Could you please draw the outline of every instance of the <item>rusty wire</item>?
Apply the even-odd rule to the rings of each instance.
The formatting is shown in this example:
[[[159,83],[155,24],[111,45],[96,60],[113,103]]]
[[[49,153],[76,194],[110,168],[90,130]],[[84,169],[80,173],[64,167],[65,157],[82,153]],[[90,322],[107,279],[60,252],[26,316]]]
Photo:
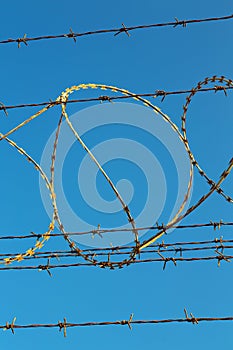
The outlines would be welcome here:
[[[51,106],[63,104],[60,100],[52,100],[54,101],[49,100],[44,102],[34,103],[25,103],[14,105],[6,105],[1,102],[0,105],[0,109],[8,116],[8,110],[13,109],[17,109],[31,107],[39,107],[51,105]],[[135,97],[153,97],[151,98],[161,97],[162,103],[167,96],[178,95],[189,94],[193,92],[193,90],[185,90],[168,91],[160,90],[155,90],[155,92],[145,93],[134,93]],[[122,95],[113,96],[101,95],[101,96],[89,98],[77,99],[72,99],[67,101],[67,104],[80,103],[92,102],[96,102],[100,101],[101,102],[106,101],[113,102],[114,100],[131,99],[133,96],[126,95],[120,96]],[[195,91],[195,94],[201,92],[208,92],[212,91],[214,92],[223,91],[227,97],[227,91],[233,89],[233,86],[226,86],[224,87],[220,85],[216,85],[213,87],[205,88],[201,88]]]
[[[220,230],[222,226],[229,226],[229,227],[233,226],[233,222],[225,222],[221,220],[217,221],[211,221],[207,223],[200,223],[181,225],[175,225],[170,228],[181,229],[207,228],[212,227],[215,231],[216,229]],[[87,231],[73,232],[66,232],[70,236],[79,236],[91,234],[93,235],[102,235],[108,233],[117,233],[132,232],[132,228],[125,228],[103,229],[97,228],[92,230]],[[40,239],[42,235],[42,233],[31,232],[31,234],[23,235],[0,235],[0,240],[27,239],[35,238]],[[137,229],[138,231],[159,230],[163,229],[164,226],[158,224],[154,226],[138,227]],[[50,233],[50,237],[60,237],[64,235],[61,233]],[[194,244],[191,241],[190,244]],[[187,244],[189,243],[184,243]],[[111,249],[113,248],[108,248]]]
[[[47,328],[56,328],[63,333],[64,337],[66,337],[68,328],[86,327],[97,326],[128,326],[131,331],[132,329],[132,325],[160,324],[177,323],[188,323],[197,324],[200,322],[233,321],[233,316],[219,317],[195,317],[192,313],[188,314],[188,313],[185,307],[184,310],[185,318],[156,319],[150,320],[133,320],[134,315],[133,312],[130,316],[128,320],[124,319],[115,321],[109,321],[93,322],[75,323],[67,322],[67,320],[64,316],[62,323],[60,320],[56,323],[31,324],[26,324],[22,325],[16,324],[16,316],[11,322],[7,321],[5,325],[0,325],[0,329],[2,329],[5,331],[10,330],[14,334],[16,329],[24,329]]]
[[[180,20],[177,18],[175,18],[175,21],[142,25],[130,26],[126,26],[122,22],[122,27],[118,28],[104,29],[83,32],[77,33],[73,32],[72,27],[68,33],[56,35],[46,35],[34,37],[27,37],[27,34],[25,34],[21,37],[13,39],[9,39],[1,40],[0,44],[16,43],[19,49],[21,47],[21,43],[28,47],[28,43],[34,41],[48,40],[63,39],[61,38],[72,39],[76,43],[77,38],[86,36],[102,34],[112,33],[116,36],[122,33],[124,33],[130,36],[129,32],[141,29],[146,29],[162,27],[171,27],[175,28],[179,26],[185,28],[189,24],[198,24],[206,22],[210,22],[223,21],[228,20],[233,18],[233,14],[225,16],[199,19]]]
[[[127,258],[117,263],[119,267],[130,264],[136,261],[136,256],[144,249],[152,244],[166,233],[170,229],[179,224],[181,220],[191,213],[204,202],[212,194],[216,192],[223,196],[231,205],[233,202],[232,198],[228,195],[224,193],[220,186],[230,173],[233,167],[233,158],[230,160],[228,165],[216,182],[209,178],[198,163],[191,150],[188,142],[186,128],[186,117],[188,106],[193,96],[205,85],[211,83],[215,84],[214,88],[215,92],[221,90],[225,92],[226,88],[233,88],[233,81],[224,77],[213,76],[198,83],[187,98],[182,119],[182,127],[181,131],[168,115],[167,115],[145,98],[130,92],[128,90],[102,84],[79,84],[66,89],[56,100],[61,105],[61,115],[59,120],[51,158],[50,180],[36,162],[21,148],[14,142],[8,138],[12,134],[44,113],[55,105],[54,103],[46,106],[3,135],[0,135],[0,140],[5,140],[27,159],[32,162],[46,184],[50,195],[53,208],[53,216],[49,233],[47,231],[44,237],[49,238],[51,232],[54,228],[54,222],[56,221],[60,231],[67,242],[71,250],[75,251],[78,255],[86,260],[86,264],[91,264],[95,266],[114,268],[116,267],[115,262],[110,261],[110,257],[105,261],[99,261],[94,257],[80,249],[65,229],[60,219],[57,206],[56,195],[54,187],[54,182],[56,155],[56,151],[59,140],[60,128],[63,119],[65,120],[75,137],[101,172],[112,189],[116,197],[122,205],[122,209],[125,213],[131,226],[131,230],[134,236],[135,245]],[[101,89],[128,96],[152,109],[155,113],[166,121],[183,144],[189,157],[190,162],[189,181],[183,201],[174,217],[167,223],[157,227],[157,232],[153,234],[147,240],[140,242],[138,236],[138,230],[129,208],[124,202],[112,181],[74,128],[69,118],[66,108],[70,94],[85,89]],[[205,179],[210,187],[209,191],[205,194],[193,205],[184,212],[184,208],[189,198],[193,179],[193,170],[195,166]],[[36,242],[35,246],[31,248],[24,254],[20,254],[16,257],[10,257],[5,259],[5,264],[9,264],[15,261],[22,261],[26,256],[35,256],[35,250],[42,248],[43,244]],[[217,227],[216,223],[210,223],[215,228]]]
[[[217,261],[218,268],[223,260],[224,261],[230,263],[233,258],[233,255],[224,254],[218,250],[215,250],[216,255],[208,256],[186,257],[181,256],[177,257],[171,256],[166,256],[166,257],[159,252],[155,252],[160,256],[153,258],[138,259],[134,258],[131,260],[111,261],[109,260],[112,255],[108,254],[108,260],[104,261],[96,261],[93,264],[93,258],[91,258],[91,254],[85,254],[85,258],[86,262],[64,263],[55,264],[51,264],[50,259],[55,258],[59,260],[59,256],[54,255],[49,256],[46,264],[32,265],[24,265],[16,266],[10,265],[10,262],[5,264],[8,266],[0,266],[0,271],[7,271],[12,270],[17,271],[28,270],[32,270],[47,271],[50,276],[52,276],[51,270],[58,269],[63,269],[79,267],[90,267],[97,266],[101,268],[109,268],[112,270],[122,268],[129,265],[134,264],[151,263],[155,263],[162,262],[164,271],[168,262],[172,262],[176,267],[178,262],[188,262],[209,261],[213,260]],[[80,257],[82,255],[78,254],[76,255]],[[92,256],[96,257],[95,255]]]
[[[178,252],[182,258],[184,252],[197,252],[211,250],[215,250],[216,253],[223,252],[224,250],[229,249],[233,249],[233,245],[227,245],[222,243],[233,243],[233,239],[227,240],[219,239],[219,240],[208,241],[215,245],[205,245],[204,246],[205,242],[199,242],[198,244],[195,242],[183,242],[166,244],[163,242],[159,244],[150,246],[140,252],[140,255],[144,254],[151,255],[157,254],[161,257],[163,253],[174,253],[174,258]],[[124,247],[101,248],[97,248],[85,249],[81,252],[85,252],[92,256],[115,256],[126,255],[130,254],[131,246],[122,246]],[[31,256],[25,257],[24,260],[46,259],[50,259],[55,258],[60,261],[60,258],[79,257],[76,251],[70,250],[59,250],[57,251],[52,251],[38,252]],[[10,257],[18,256],[19,252],[15,253],[0,253],[0,261],[5,261],[5,258]],[[197,246],[185,247],[183,246],[189,245],[195,245]]]

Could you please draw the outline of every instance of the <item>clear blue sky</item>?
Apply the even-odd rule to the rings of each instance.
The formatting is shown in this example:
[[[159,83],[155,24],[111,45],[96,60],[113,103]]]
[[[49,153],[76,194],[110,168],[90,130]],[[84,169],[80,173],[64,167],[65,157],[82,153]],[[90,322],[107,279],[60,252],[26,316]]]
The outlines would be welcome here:
[[[16,44],[0,45],[1,69],[0,101],[6,104],[38,102],[56,98],[65,88],[76,84],[93,82],[119,86],[134,92],[149,92],[157,90],[190,89],[207,76],[218,75],[233,78],[232,53],[232,36],[233,20],[174,28],[164,28],[132,32],[129,39],[124,33],[116,37],[111,34],[79,38],[76,44],[71,40],[64,40],[33,42],[18,49]],[[161,264],[133,265],[123,269],[112,271],[95,268],[80,268],[65,270],[55,270],[51,279],[46,272],[31,271],[15,272],[1,271],[1,301],[0,324],[12,320],[15,315],[19,324],[30,323],[55,323],[65,317],[71,322],[99,321],[127,319],[132,312],[135,319],[154,319],[182,317],[184,307],[197,316],[224,316],[233,314],[231,264],[223,263],[219,269],[216,262],[181,264],[175,267],[171,262],[163,272]],[[122,21],[127,26],[170,21],[176,17],[180,19],[201,18],[228,15],[233,12],[231,4],[212,0],[190,2],[166,0],[158,2],[153,0],[135,1],[49,1],[44,0],[31,2],[23,0],[1,4],[1,24],[0,39],[42,35],[68,32],[70,27],[76,32],[121,26]],[[157,348],[182,350],[231,348],[233,340],[233,323],[213,323],[134,326],[132,332],[126,327],[108,327],[68,329],[68,335],[66,339],[56,330],[17,330],[14,336],[9,332],[1,332],[0,349],[51,349],[64,350],[80,348],[91,349],[153,349]],[[1,234],[14,234],[45,231],[49,221],[40,196],[38,174],[13,150],[6,143],[1,142]],[[188,118],[188,134],[193,151],[211,178],[217,179],[232,156],[232,92],[226,98],[222,92],[195,96],[190,108]],[[11,137],[39,161],[46,143],[58,122],[59,108],[26,127]],[[232,221],[232,206],[216,193],[183,223],[189,223],[225,220]],[[220,232],[209,229],[176,231],[165,237],[165,242],[213,239],[222,235],[226,239],[232,237],[230,230],[222,228]],[[71,186],[75,186],[78,166],[72,159],[76,151],[82,153],[76,144],[67,160],[63,175],[69,177],[64,187],[71,200],[74,210],[78,210]],[[170,96],[162,104],[159,99],[153,101],[179,125],[185,96]],[[8,118],[1,116],[1,132],[3,133],[31,115],[33,109],[10,110]],[[209,188],[196,172],[191,203],[196,201]],[[135,179],[135,211],[140,211],[145,192],[136,190],[145,180],[139,170]],[[12,241],[1,245],[1,252],[23,250],[28,248],[27,242]],[[90,135],[89,143],[93,145],[115,135],[113,130],[103,129],[103,134]],[[167,172],[168,189],[174,189],[178,179],[168,171],[175,170],[164,159],[160,159]],[[61,240],[50,240],[44,249],[67,249],[66,241]],[[143,142],[157,157],[150,135],[137,135],[137,142]],[[232,173],[222,187],[232,197]],[[108,171],[119,180],[116,163],[106,165]],[[130,179],[131,173],[137,170],[129,163],[123,178]],[[70,115],[87,106],[79,104],[70,106]],[[120,128],[120,137],[126,136],[126,131]],[[90,223],[98,225],[100,216]],[[106,190],[105,199],[113,199]],[[86,96],[83,92],[72,97]],[[83,210],[84,217],[91,215]],[[101,186],[102,178],[97,178]],[[161,148],[160,157],[164,154]]]

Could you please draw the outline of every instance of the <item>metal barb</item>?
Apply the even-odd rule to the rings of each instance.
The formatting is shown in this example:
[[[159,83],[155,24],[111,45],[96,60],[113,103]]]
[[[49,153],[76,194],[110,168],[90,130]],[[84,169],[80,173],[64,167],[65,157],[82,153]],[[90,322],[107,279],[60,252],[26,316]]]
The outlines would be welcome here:
[[[191,317],[188,316],[188,313],[185,307],[184,309],[185,317],[187,321],[192,323],[194,324],[198,324],[198,320],[191,312],[190,315]]]
[[[213,87],[215,88],[215,93],[218,91],[223,91],[226,97],[227,97],[227,94],[226,87],[222,86],[217,86]]]
[[[69,29],[70,33],[69,34],[65,34],[64,36],[70,38],[72,38],[76,44],[77,40],[76,37],[77,35],[73,32],[72,28]]]

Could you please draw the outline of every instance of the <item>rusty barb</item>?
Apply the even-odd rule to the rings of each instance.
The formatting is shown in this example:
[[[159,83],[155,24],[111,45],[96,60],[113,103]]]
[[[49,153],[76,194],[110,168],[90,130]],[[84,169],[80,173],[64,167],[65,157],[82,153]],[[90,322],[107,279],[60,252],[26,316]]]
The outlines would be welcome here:
[[[50,269],[50,258],[48,258],[47,263],[46,265],[39,265],[38,267],[39,271],[47,271],[47,272],[51,278],[52,276],[52,274],[49,269]]]
[[[97,235],[101,238],[103,238],[102,231],[101,233],[102,229],[101,231],[101,226],[99,223],[96,230],[95,228],[92,232],[92,237],[94,240],[95,236],[96,235]]]
[[[223,221],[221,220],[218,222],[217,222],[210,221],[210,223],[213,227],[215,231],[217,227],[220,231],[221,225],[222,227]]]
[[[220,267],[220,264],[222,260],[226,260],[225,261],[230,263],[232,261],[228,258],[230,257],[225,256],[222,252],[220,252],[216,249],[215,251],[218,255],[217,259],[218,261],[218,267]]]
[[[188,316],[188,313],[185,307],[184,310],[184,311],[187,322],[190,322],[194,324],[198,324],[198,320],[191,312],[190,315],[191,317]]]
[[[182,219],[189,215],[216,191],[228,201],[233,204],[233,199],[225,193],[220,187],[233,168],[233,158],[227,167],[222,173],[216,183],[211,179],[207,175],[197,162],[189,146],[186,128],[186,114],[192,98],[199,88],[206,92],[206,85],[210,83],[224,83],[226,88],[233,88],[233,81],[222,76],[214,76],[205,79],[197,84],[197,87],[191,90],[191,94],[186,98],[186,102],[183,108],[184,112],[182,116],[182,132],[174,122],[156,106],[144,98],[140,97],[139,101],[160,115],[170,126],[177,134],[184,145],[191,162],[197,168],[199,173],[206,180],[210,187],[209,191],[204,195],[194,204],[184,212],[184,207],[190,196],[190,192],[194,170],[191,166],[189,173],[189,184],[181,207],[174,217],[167,223],[157,224],[153,227],[148,227],[151,232],[150,237],[143,242],[139,241],[139,230],[131,213],[130,209],[125,203],[110,177],[109,177],[70,121],[68,113],[66,109],[69,97],[72,93],[81,90],[91,89],[94,90],[98,89],[116,93],[136,99],[138,95],[127,90],[109,85],[92,83],[75,85],[67,89],[60,94],[55,101],[61,105],[62,113],[60,120],[64,117],[68,125],[75,137],[104,176],[122,207],[127,216],[128,221],[131,225],[130,231],[134,234],[134,246],[131,247],[127,257],[122,257],[122,261],[114,261],[110,255],[105,254],[104,261],[101,261],[102,258],[95,259],[79,247],[68,232],[66,232],[60,219],[58,213],[54,183],[54,165],[60,130],[60,121],[58,124],[51,156],[51,180],[48,179],[46,173],[36,161],[22,148],[8,137],[44,113],[51,107],[52,102],[16,126],[5,134],[0,134],[0,140],[4,139],[12,146],[27,160],[32,163],[47,186],[52,203],[53,209],[53,218],[46,231],[41,237],[41,241],[37,240],[33,248],[28,249],[25,253],[15,255],[11,258],[10,254],[0,261],[0,264],[4,264],[9,265],[16,261],[21,261],[35,256],[36,250],[41,249],[49,238],[54,230],[56,220],[60,232],[69,246],[79,257],[84,259],[85,263],[70,264],[50,265],[49,259],[46,265],[38,265],[40,270],[45,270],[51,276],[50,270],[56,268],[64,268],[75,266],[89,265],[112,269],[130,265],[131,263],[152,262],[159,259],[141,259],[140,254],[148,247],[153,244],[160,238],[168,233],[169,229],[174,228],[195,227],[195,228],[212,226],[215,229],[230,223],[217,222],[212,222],[207,224],[179,225]],[[218,251],[218,255],[206,257],[165,257],[158,252],[163,262],[163,271],[166,267],[167,262],[172,261],[176,267],[177,261],[194,261],[218,259],[218,264],[222,260],[229,261],[230,256],[226,257]],[[92,231],[94,238],[97,233],[100,237],[105,232],[116,232],[120,229],[104,230],[100,230],[100,224],[97,229]],[[111,101],[114,97],[101,96],[96,100],[103,101]],[[127,32],[131,27],[127,29],[124,25],[118,32]],[[28,269],[38,268],[38,266],[25,266],[21,268]],[[0,266],[0,270],[19,268],[18,266],[5,268]],[[26,35],[17,43],[26,42]],[[166,94],[160,91],[158,94],[164,97]],[[72,32],[68,34],[73,37],[76,34]],[[159,231],[152,233],[152,228]],[[180,248],[180,254],[183,254]],[[216,91],[216,87],[212,90]],[[155,93],[151,96],[154,97]]]
[[[60,34],[56,35],[43,35],[35,37],[26,37],[26,33],[23,38],[11,39],[13,38],[1,40],[0,43],[1,44],[18,43],[18,47],[20,47],[20,43],[24,43],[26,46],[29,41],[52,40],[68,38],[72,38],[76,43],[76,38],[79,37],[94,35],[115,33],[114,36],[116,36],[123,32],[130,36],[129,31],[149,29],[167,27],[171,27],[175,28],[178,26],[187,27],[187,24],[198,24],[206,22],[212,22],[229,20],[233,19],[233,14],[229,14],[231,15],[217,17],[205,18],[184,20],[180,20],[177,18],[175,18],[175,21],[169,22],[151,23],[153,24],[138,25],[127,27],[122,22],[122,28],[114,28],[93,30],[89,30],[85,32],[74,33],[70,27],[69,33]]]
[[[8,114],[6,106],[1,102],[0,103],[0,110],[3,110],[6,116],[8,116]]]
[[[217,86],[213,87],[215,88],[215,93],[219,91],[223,91],[226,97],[227,97],[227,93],[226,88],[225,86]]]
[[[131,324],[133,320],[133,312],[130,316],[129,320],[124,320],[120,321],[120,324],[123,325],[128,325],[129,329],[132,330],[132,325]]]
[[[158,250],[157,254],[161,257],[164,262],[163,266],[163,270],[165,270],[167,263],[167,262],[172,261],[176,267],[177,265],[177,263],[175,258],[173,257],[167,257],[165,258]]]
[[[151,325],[177,323],[183,323],[187,322],[188,323],[197,324],[204,321],[206,322],[221,321],[233,321],[233,316],[219,317],[195,317],[191,312],[189,315],[185,307],[184,310],[185,318],[177,318],[159,319],[141,320],[143,319],[137,320],[133,320],[133,314],[131,314],[129,320],[107,321],[96,322],[74,323],[68,323],[64,316],[63,322],[59,321],[56,323],[31,324],[19,325],[15,325],[15,317],[10,325],[8,321],[5,325],[0,325],[0,328],[6,330],[11,330],[14,335],[14,329],[24,329],[47,328],[45,329],[52,328],[58,328],[59,331],[64,333],[63,334],[65,338],[67,335],[67,328],[74,328],[79,327],[79,328],[95,326],[123,326],[127,325],[131,331],[132,329],[132,324],[137,325],[144,325],[149,324]]]
[[[77,33],[74,33],[71,27],[70,29],[70,33],[64,35],[66,36],[64,37],[73,38],[74,42],[76,43],[77,42],[76,37],[77,37]]]

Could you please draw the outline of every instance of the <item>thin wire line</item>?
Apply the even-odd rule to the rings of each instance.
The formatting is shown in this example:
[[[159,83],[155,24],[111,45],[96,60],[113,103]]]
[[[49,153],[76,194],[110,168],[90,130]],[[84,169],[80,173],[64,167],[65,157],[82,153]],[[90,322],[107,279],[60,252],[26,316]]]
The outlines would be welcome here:
[[[133,228],[118,228],[114,229],[95,229],[87,231],[73,232],[67,232],[67,235],[72,236],[79,236],[91,234],[96,235],[108,233],[131,232],[132,232]],[[197,224],[177,225],[172,226],[171,228],[180,229],[194,228],[213,227],[214,229],[218,228],[219,229],[223,226],[233,226],[233,222],[224,222],[220,220],[219,222],[213,222]],[[40,233],[35,233],[33,232],[32,234],[24,235],[7,235],[9,236],[0,235],[0,240],[24,239],[39,238],[43,235]],[[156,226],[149,226],[141,227],[137,228],[138,231],[153,230],[160,230],[164,227],[162,225],[158,225]],[[63,237],[63,233],[50,233],[50,237]]]

